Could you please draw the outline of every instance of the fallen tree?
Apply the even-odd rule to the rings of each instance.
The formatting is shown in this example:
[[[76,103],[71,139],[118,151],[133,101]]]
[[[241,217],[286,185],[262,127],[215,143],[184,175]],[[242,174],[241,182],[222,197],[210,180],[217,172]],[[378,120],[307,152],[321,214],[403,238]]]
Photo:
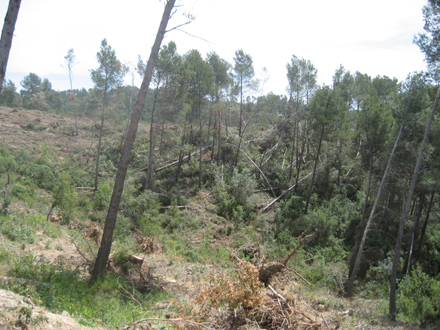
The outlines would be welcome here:
[[[267,287],[272,277],[286,268],[288,263],[291,258],[299,249],[305,242],[315,236],[318,230],[317,228],[313,234],[305,235],[310,228],[310,224],[307,229],[300,235],[298,244],[292,251],[284,260],[280,261],[276,261],[265,263],[267,258],[264,254],[259,251],[257,253],[262,255],[254,260],[254,264],[258,270],[258,277],[259,281],[263,283]],[[239,264],[243,262],[234,252],[230,251],[230,258]],[[294,271],[294,273],[308,284],[311,284],[298,273],[299,272]]]

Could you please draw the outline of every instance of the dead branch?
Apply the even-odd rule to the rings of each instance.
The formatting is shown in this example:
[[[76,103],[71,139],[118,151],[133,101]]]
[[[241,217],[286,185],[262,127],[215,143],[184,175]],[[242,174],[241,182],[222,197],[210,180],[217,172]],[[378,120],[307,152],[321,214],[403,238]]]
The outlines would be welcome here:
[[[77,190],[95,190],[95,187],[76,187]]]
[[[161,209],[186,209],[190,208],[190,206],[184,205],[182,206],[163,206],[159,208]]]
[[[261,210],[261,214],[262,213],[269,209],[271,206],[282,198],[289,192],[294,188],[296,187],[296,184],[295,184],[292,186],[282,194],[278,197],[276,198]],[[313,173],[314,172],[311,172],[308,174],[297,183],[301,183],[303,181]]]
[[[170,167],[179,163],[179,159],[178,159],[161,167],[154,169],[154,173],[158,173],[158,172]],[[201,151],[199,150],[198,150],[188,155],[182,157],[181,161],[187,160],[190,157]],[[137,172],[134,173],[138,173],[143,172],[147,170],[147,167],[135,171]],[[207,146],[201,149],[202,152],[209,148],[211,146]]]
[[[82,252],[77,245],[73,238],[71,238],[72,243],[73,243],[76,248],[78,253],[85,259],[87,264],[92,265],[94,264],[94,262],[87,258]]]
[[[308,235],[305,235],[309,229],[311,225],[301,234],[299,243],[285,259],[281,262],[271,262],[265,265],[259,266],[259,280],[264,283],[267,288],[270,280],[273,276],[281,271],[286,268],[287,264],[292,256],[296,253],[306,240],[310,239],[317,233],[318,229],[313,233]]]
[[[284,302],[286,302],[286,300],[283,296],[279,294],[273,289],[271,285],[268,285],[268,287],[274,294],[274,295],[280,299]]]
[[[323,314],[321,312],[321,317],[322,317],[324,322],[328,329],[331,329],[328,324]]]
[[[315,236],[318,231],[318,229],[315,230],[315,232],[306,236],[304,236],[305,234],[309,229],[311,225],[309,225],[306,229],[300,236],[299,238],[300,240],[298,244],[294,249],[288,256],[285,260],[284,259],[283,265],[286,266],[291,257],[296,253],[306,240],[307,240]]]
[[[312,284],[308,281],[299,273],[294,269],[291,269],[291,271],[301,279],[306,282],[309,286],[312,286]]]

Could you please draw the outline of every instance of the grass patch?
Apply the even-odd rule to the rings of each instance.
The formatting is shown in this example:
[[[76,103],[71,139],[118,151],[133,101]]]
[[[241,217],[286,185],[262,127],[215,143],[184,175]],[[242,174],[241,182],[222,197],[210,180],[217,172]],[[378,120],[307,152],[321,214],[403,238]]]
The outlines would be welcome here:
[[[2,284],[5,288],[30,297],[34,302],[42,305],[55,313],[66,311],[73,317],[77,319],[80,324],[90,326],[103,326],[116,329],[137,319],[142,318],[155,302],[167,299],[168,295],[162,291],[154,289],[147,293],[142,293],[122,281],[114,275],[109,275],[92,285],[88,280],[80,277],[78,272],[65,270],[62,266],[49,262],[43,257],[36,257],[31,254],[15,259],[14,264],[9,273],[10,276],[27,279],[38,282],[14,284]]]

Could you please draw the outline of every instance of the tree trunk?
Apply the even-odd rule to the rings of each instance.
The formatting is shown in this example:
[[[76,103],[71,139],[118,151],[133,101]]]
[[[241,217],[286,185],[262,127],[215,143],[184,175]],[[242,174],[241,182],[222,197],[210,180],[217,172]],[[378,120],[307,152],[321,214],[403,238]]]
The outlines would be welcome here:
[[[186,140],[186,124],[184,127],[184,131],[182,139],[181,149],[179,153],[178,162],[175,181],[177,183],[180,177],[181,167],[184,156],[184,147]]]
[[[416,241],[417,231],[419,224],[420,219],[424,204],[425,195],[424,191],[420,197],[418,206],[415,213],[414,214],[413,226],[411,234],[411,241],[410,246],[406,260],[403,269],[406,269],[406,274],[410,274],[411,265],[411,261],[413,256],[415,241]]]
[[[2,89],[7,66],[10,51],[12,44],[13,34],[15,27],[21,2],[21,0],[10,0],[5,18],[0,41],[0,94]]]
[[[387,167],[382,178],[376,197],[372,210],[371,210],[369,218],[365,227],[361,242],[358,251],[355,251],[356,257],[352,272],[345,286],[347,296],[351,296],[353,293],[353,285],[359,269],[363,252],[364,247],[366,242],[367,235],[370,227],[382,192],[386,178],[391,167],[393,156],[394,158],[395,153],[405,125],[405,121],[403,121],[397,138],[388,162]]]
[[[350,278],[353,271],[354,266],[356,258],[362,238],[365,225],[365,217],[368,204],[369,196],[371,187],[371,183],[373,171],[373,160],[370,156],[369,168],[369,172],[367,188],[361,217],[357,233],[355,244],[350,257],[349,264],[349,270],[348,277]]]
[[[145,186],[144,184],[144,189],[150,189],[151,187],[151,181],[153,168],[154,146],[154,117],[157,101],[157,96],[159,92],[159,83],[154,94],[152,111],[151,115],[150,124],[150,135],[149,133],[150,143],[149,158],[147,168]]]
[[[104,274],[110,253],[113,240],[113,234],[115,227],[117,215],[122,194],[127,170],[132,147],[136,137],[138,125],[145,102],[153,72],[154,67],[157,61],[161,43],[166,32],[166,27],[176,0],[168,0],[166,4],[153,47],[151,51],[143,81],[141,86],[136,104],[131,119],[130,124],[121,154],[120,162],[116,176],[114,188],[106,218],[101,244],[94,266],[92,274],[92,282],[94,282]]]
[[[296,166],[295,191],[297,191],[299,177],[301,169],[302,160],[303,154],[304,156],[305,136],[304,129],[302,129],[302,135],[303,135],[301,143],[301,150],[300,152],[299,144],[299,140],[300,136],[299,131],[299,120],[297,123],[298,138],[297,136],[297,143],[296,150],[297,148],[296,157]]]
[[[199,105],[198,103],[199,111],[199,170],[198,187],[199,191],[201,190],[202,180],[202,160],[203,156],[202,154],[203,140],[202,123],[201,104],[201,97],[199,97]],[[209,137],[209,133],[208,131],[208,135]]]
[[[242,137],[242,130],[243,112],[243,84],[242,79],[241,77],[240,84],[240,103],[239,120],[239,137]]]
[[[304,213],[305,214],[307,213],[313,188],[314,180],[315,180],[317,164],[318,162],[321,148],[322,142],[324,135],[325,126],[323,124],[321,131],[318,147],[318,148],[315,159],[312,177],[306,202]]]
[[[218,166],[220,162],[221,150],[221,125],[222,113],[223,112],[219,111],[218,126],[218,140],[217,157],[216,162],[217,166]]]
[[[101,124],[99,134],[99,138],[97,154],[96,168],[95,175],[95,191],[99,190],[98,189],[98,182],[99,172],[100,158],[102,141],[102,137],[104,122],[104,109],[102,110],[101,119]]]
[[[296,132],[296,117],[294,121],[294,126],[292,142],[291,155],[290,160],[289,177],[289,181],[291,180],[292,176],[293,161],[295,152],[295,148]]]
[[[435,193],[435,191],[432,191],[429,204],[426,213],[425,219],[422,227],[420,236],[417,249],[415,253],[416,260],[419,255],[421,251],[423,243],[427,225],[429,221],[430,213],[432,209]]]
[[[401,218],[394,254],[391,276],[390,290],[389,311],[392,320],[395,320],[396,316],[396,297],[397,271],[400,254],[401,246],[405,224],[409,211],[419,172],[426,144],[428,140],[430,130],[433,120],[434,114],[437,108],[440,96],[440,88],[439,88],[436,96],[434,104],[429,117],[424,136],[419,152],[413,174],[407,199],[406,199]]]

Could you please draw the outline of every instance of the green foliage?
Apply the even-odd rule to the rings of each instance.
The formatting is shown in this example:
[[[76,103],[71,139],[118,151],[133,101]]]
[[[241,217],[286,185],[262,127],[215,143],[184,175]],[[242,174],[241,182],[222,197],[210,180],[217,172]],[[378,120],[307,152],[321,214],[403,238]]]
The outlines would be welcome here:
[[[397,292],[397,301],[399,316],[404,320],[409,320],[422,323],[427,320],[431,316],[433,316],[440,311],[440,303],[439,299],[440,295],[440,282],[430,277],[422,271],[421,267],[417,266],[413,270],[410,275],[405,276],[403,280],[399,284]]]
[[[419,33],[414,39],[414,43],[418,45],[423,53],[425,54],[425,59],[427,62],[429,71],[432,76],[436,81],[440,81],[440,69],[439,67],[440,57],[438,53],[439,46],[439,26],[440,4],[436,1],[428,1],[426,6],[424,6],[423,11],[424,20],[425,22],[424,27],[425,33]]]
[[[216,210],[219,215],[237,222],[245,222],[251,220],[254,215],[254,206],[251,197],[256,186],[255,176],[251,174],[250,169],[245,169],[240,172],[235,167],[231,176],[232,177],[223,179],[220,173],[217,173],[216,178],[216,185],[213,189],[215,193],[215,198]]]
[[[95,85],[98,90],[102,92],[104,106],[107,106],[108,100],[107,94],[111,89],[122,85],[124,76],[128,72],[128,68],[124,65],[117,59],[115,50],[108,44],[106,39],[102,39],[100,50],[97,54],[97,59],[100,65],[96,70],[91,70],[91,78]]]
[[[347,256],[347,250],[350,248],[344,243],[350,228],[349,224],[358,219],[360,210],[360,203],[351,200],[341,195],[338,195],[326,203],[316,208],[308,214],[302,214],[304,201],[300,196],[293,196],[286,202],[281,203],[276,211],[275,218],[276,232],[277,242],[285,246],[287,250],[291,249],[294,245],[295,239],[301,235],[310,224],[312,230],[318,229],[317,235],[307,244],[316,252],[320,254],[326,262],[344,261]]]
[[[1,233],[7,237],[11,240],[15,242],[22,243],[34,243],[35,241],[36,231],[35,227],[38,225],[38,221],[32,221],[37,219],[36,217],[31,215],[27,216],[15,213],[5,215],[0,215],[0,227]]]
[[[68,222],[72,219],[76,208],[78,204],[78,194],[75,186],[69,173],[64,171],[59,174],[58,181],[53,190],[52,195],[52,208],[57,207],[60,209],[63,221]]]
[[[93,200],[93,207],[96,209],[100,210],[104,210],[108,209],[113,189],[112,181],[110,180],[100,180],[100,181],[98,185],[98,190],[95,192]]]
[[[13,107],[17,105],[19,96],[17,92],[16,91],[16,87],[14,83],[10,80],[5,80],[3,84],[2,91],[0,95],[0,104],[3,105],[10,107]]]
[[[15,277],[28,279],[39,282],[39,284],[32,284],[28,283],[24,285],[19,283],[9,285],[9,289],[29,297],[33,302],[41,304],[53,312],[58,313],[66,311],[83,325],[94,326],[98,324],[107,328],[118,328],[134,320],[141,319],[152,304],[156,301],[166,299],[166,293],[153,290],[147,294],[142,294],[130,287],[119,279],[113,276],[108,276],[90,286],[89,281],[80,277],[78,273],[65,270],[61,265],[50,262],[43,257],[39,257],[29,254],[15,260],[9,275]],[[130,296],[126,295],[125,292],[130,292]],[[43,283],[51,283],[49,285]]]
[[[31,279],[36,281],[45,282],[50,282],[58,271],[62,269],[54,263],[50,263],[43,256],[37,257],[31,254],[28,254],[24,256],[16,259],[14,263],[14,267],[10,270],[9,274],[14,277]]]
[[[0,144],[0,174],[2,174],[6,173],[11,170],[16,168],[17,164],[14,157],[12,152],[11,149],[2,144],[1,146]]]

